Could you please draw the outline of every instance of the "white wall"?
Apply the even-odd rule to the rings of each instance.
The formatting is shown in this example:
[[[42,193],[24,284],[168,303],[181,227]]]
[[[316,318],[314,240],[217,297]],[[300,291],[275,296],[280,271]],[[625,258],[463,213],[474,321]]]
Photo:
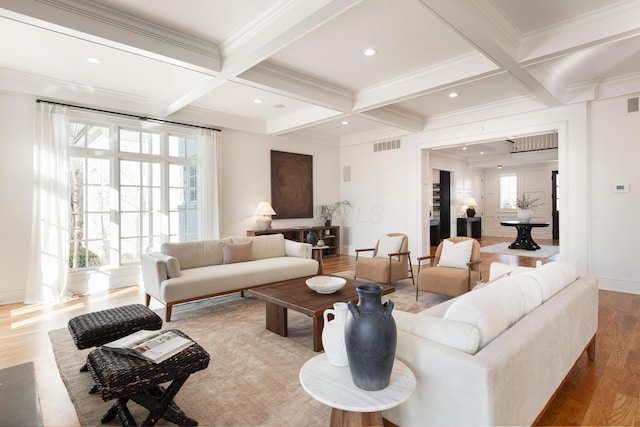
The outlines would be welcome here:
[[[339,149],[335,146],[319,144],[298,138],[274,137],[234,131],[222,131],[223,174],[222,179],[222,215],[221,236],[245,235],[247,229],[255,229],[255,217],[251,215],[260,200],[270,200],[270,149],[313,155],[314,205],[337,201],[340,197],[340,174]],[[0,283],[0,303],[18,302],[23,300],[28,268],[27,261],[31,228],[32,178],[32,147],[34,135],[35,98],[29,96],[0,92],[0,187],[2,202],[0,213],[0,264],[4,276]],[[315,218],[309,219],[274,221],[273,226],[306,225],[318,225],[323,222],[314,211]],[[340,225],[339,217],[335,222]]]
[[[588,258],[591,272],[599,277],[600,288],[636,293],[640,293],[640,271],[637,264],[640,251],[640,225],[637,220],[640,209],[640,112],[627,113],[627,98],[640,96],[637,94],[628,96],[593,102],[590,107],[590,122],[589,129],[591,133],[589,190],[590,197],[589,210],[580,214],[589,217],[588,241],[590,250]],[[612,186],[616,184],[628,184],[631,192],[623,193],[613,192]]]
[[[32,193],[33,181],[32,152],[32,143],[34,136],[34,98],[0,92],[0,184],[1,206],[0,213],[0,266],[3,278],[0,282],[0,303],[22,301],[27,277],[27,260],[30,246]]]
[[[349,200],[353,206],[343,220],[343,224],[347,226],[343,231],[343,253],[354,253],[355,249],[373,247],[381,235],[391,232],[407,233],[408,215],[408,199],[411,195],[407,190],[407,145],[401,141],[401,149],[373,152],[373,143],[353,145],[345,147],[341,150],[341,164],[351,169],[351,181],[342,183],[342,198]]]
[[[313,156],[313,206],[340,201],[340,187],[341,173],[338,147],[286,137],[272,137],[236,131],[222,131],[222,142],[223,175],[222,184],[222,219],[221,236],[245,235],[247,230],[256,228],[254,211],[259,201],[271,201],[270,172],[270,150],[283,151]],[[273,220],[272,228],[285,227],[296,225],[321,225],[323,221],[315,210],[313,219],[297,219]],[[333,225],[340,225],[340,216],[334,219]]]

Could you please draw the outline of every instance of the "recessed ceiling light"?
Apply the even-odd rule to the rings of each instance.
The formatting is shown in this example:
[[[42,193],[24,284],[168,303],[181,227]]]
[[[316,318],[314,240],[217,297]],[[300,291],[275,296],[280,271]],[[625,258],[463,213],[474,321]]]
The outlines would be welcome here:
[[[485,153],[486,152],[482,151],[481,150],[480,155],[484,155]]]
[[[259,99],[254,99],[253,103],[254,102],[256,104],[262,104],[263,102],[263,100]]]
[[[378,52],[379,51],[373,48],[368,48],[363,52],[365,56],[373,56],[377,54]]]
[[[341,124],[343,125],[347,125],[350,123],[347,121],[342,121]]]
[[[456,92],[451,92],[449,95],[450,98],[454,98],[458,97],[459,94]]]
[[[275,107],[273,108],[279,108],[279,109],[287,107],[283,104],[277,104],[273,106]]]
[[[502,167],[502,165],[500,164],[496,166],[498,167],[496,168],[501,169]]]
[[[466,145],[465,147],[462,147],[462,150],[467,150],[467,149]]]
[[[94,57],[89,57],[91,58],[87,58],[87,61],[93,64],[100,64],[103,62],[99,59]]]

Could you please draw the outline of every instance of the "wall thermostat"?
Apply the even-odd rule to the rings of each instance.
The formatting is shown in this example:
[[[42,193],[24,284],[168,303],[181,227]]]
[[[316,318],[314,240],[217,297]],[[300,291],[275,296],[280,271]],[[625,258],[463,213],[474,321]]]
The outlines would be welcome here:
[[[628,192],[630,191],[629,186],[629,184],[614,184],[613,187],[613,192]]]

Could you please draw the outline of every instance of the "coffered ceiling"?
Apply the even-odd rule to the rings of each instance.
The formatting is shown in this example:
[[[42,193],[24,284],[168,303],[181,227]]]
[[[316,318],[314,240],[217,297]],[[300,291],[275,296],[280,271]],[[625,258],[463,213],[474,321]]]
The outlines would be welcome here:
[[[529,110],[595,99],[640,89],[640,0],[134,0],[0,0],[0,89],[28,93],[42,98],[161,117],[196,119],[205,124],[273,135],[297,133],[333,141],[388,138],[421,131],[429,122],[480,109]],[[377,55],[364,56],[366,48],[376,49]],[[99,64],[89,63],[87,58],[98,58]]]

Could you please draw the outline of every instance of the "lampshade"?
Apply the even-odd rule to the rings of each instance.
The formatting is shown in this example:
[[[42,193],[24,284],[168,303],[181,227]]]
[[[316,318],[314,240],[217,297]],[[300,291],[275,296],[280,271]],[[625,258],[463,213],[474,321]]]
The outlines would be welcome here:
[[[265,215],[276,215],[276,213],[273,209],[269,202],[263,201],[257,205],[257,206],[254,212],[254,215],[264,216]]]
[[[271,206],[269,202],[263,201],[258,204],[254,212],[254,215],[257,215],[256,223],[258,230],[268,230],[271,226],[272,218],[271,220],[271,215],[276,215],[276,213]]]
[[[473,198],[468,198],[465,203],[468,207],[473,207],[477,206],[477,203],[475,199]]]

